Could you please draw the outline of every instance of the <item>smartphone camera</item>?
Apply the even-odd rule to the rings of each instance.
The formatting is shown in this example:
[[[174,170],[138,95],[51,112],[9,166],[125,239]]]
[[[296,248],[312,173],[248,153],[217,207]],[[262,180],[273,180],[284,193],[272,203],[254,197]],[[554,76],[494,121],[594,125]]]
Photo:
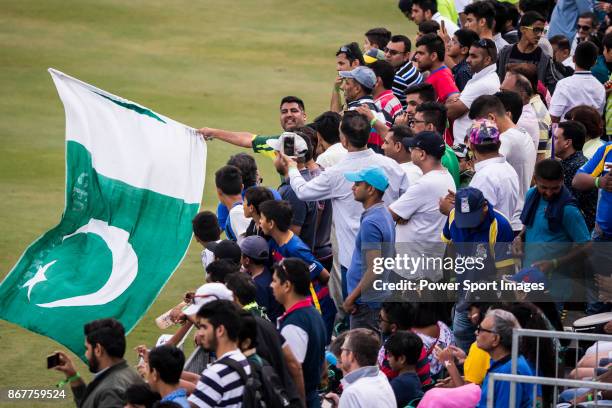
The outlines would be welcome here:
[[[283,151],[285,155],[290,156],[295,156],[295,140],[293,136],[290,136],[283,138]]]
[[[47,369],[50,369],[59,365],[60,365],[60,357],[59,353],[57,353],[47,356]]]

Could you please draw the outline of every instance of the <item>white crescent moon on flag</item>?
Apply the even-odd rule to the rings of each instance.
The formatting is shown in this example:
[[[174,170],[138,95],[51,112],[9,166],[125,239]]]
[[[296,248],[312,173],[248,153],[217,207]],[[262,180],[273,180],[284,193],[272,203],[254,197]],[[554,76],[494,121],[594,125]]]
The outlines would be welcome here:
[[[93,293],[62,299],[47,303],[37,304],[37,306],[47,308],[77,306],[91,306],[102,305],[111,302],[125,292],[136,278],[138,271],[138,258],[132,246],[128,241],[129,233],[123,229],[108,225],[105,221],[94,219],[90,219],[88,223],[71,234],[64,236],[63,240],[80,233],[91,233],[97,235],[104,240],[112,254],[112,268],[111,273],[107,281],[100,289]]]

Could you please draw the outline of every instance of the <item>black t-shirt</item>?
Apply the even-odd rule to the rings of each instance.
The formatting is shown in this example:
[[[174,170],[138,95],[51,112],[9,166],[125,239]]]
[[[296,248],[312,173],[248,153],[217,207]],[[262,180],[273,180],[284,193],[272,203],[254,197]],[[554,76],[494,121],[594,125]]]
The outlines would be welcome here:
[[[512,46],[508,61],[508,64],[513,63],[529,63],[537,65],[540,62],[542,51],[541,47],[537,47],[534,51],[530,53],[524,53],[519,50],[516,44]]]

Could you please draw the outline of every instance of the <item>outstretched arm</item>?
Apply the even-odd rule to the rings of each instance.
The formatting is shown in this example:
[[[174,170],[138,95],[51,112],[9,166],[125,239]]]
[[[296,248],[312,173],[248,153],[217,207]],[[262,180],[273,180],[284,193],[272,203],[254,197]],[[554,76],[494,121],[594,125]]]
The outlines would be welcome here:
[[[198,129],[198,131],[206,140],[210,140],[214,139],[221,140],[236,146],[247,148],[251,148],[252,144],[253,134],[248,132],[237,132],[220,129],[210,128],[205,128]]]

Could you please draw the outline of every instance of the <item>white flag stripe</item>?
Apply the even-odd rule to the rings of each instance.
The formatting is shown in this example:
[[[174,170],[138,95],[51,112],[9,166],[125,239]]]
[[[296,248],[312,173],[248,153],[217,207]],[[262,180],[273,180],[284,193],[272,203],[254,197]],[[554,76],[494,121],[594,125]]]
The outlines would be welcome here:
[[[92,155],[93,167],[101,175],[124,182],[134,187],[145,189],[183,200],[188,203],[200,203],[205,174],[206,143],[197,135],[193,129],[132,102],[108,93],[53,69],[49,69],[66,111],[66,139],[81,143]],[[119,105],[120,103],[133,105],[134,109]],[[138,113],[135,109],[140,109],[142,113]],[[107,98],[120,102],[115,103]]]

